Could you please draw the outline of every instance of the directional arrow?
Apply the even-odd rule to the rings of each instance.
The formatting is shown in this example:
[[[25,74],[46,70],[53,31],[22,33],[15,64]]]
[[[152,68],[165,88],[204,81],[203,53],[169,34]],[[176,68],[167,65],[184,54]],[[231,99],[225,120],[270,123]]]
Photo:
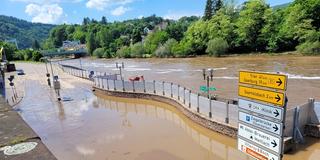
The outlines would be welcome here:
[[[274,110],[276,111],[272,113],[276,114],[275,115],[275,117],[278,117],[280,114],[278,110]]]
[[[277,125],[276,125],[272,128],[275,129],[274,132],[277,132],[279,129]]]
[[[279,78],[280,79],[276,82],[278,85],[279,86],[283,83],[281,79]]]
[[[274,98],[277,100],[278,103],[281,99],[281,98],[277,93],[277,97]]]
[[[276,141],[274,139],[273,142],[270,143],[274,146],[273,147],[274,149],[277,145]]]

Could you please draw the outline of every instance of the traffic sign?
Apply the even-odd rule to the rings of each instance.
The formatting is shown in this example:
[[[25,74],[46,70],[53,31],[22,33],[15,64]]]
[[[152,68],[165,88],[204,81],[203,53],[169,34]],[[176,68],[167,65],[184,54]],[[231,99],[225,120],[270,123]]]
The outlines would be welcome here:
[[[283,128],[282,123],[280,123],[272,122],[272,121],[261,118],[258,117],[241,111],[239,111],[239,120],[245,123],[252,125],[256,127],[270,132],[280,136],[282,133]]]
[[[240,138],[238,138],[238,150],[239,150],[259,160],[280,160],[280,156],[278,155],[273,154],[266,150],[262,149],[259,147]]]
[[[239,86],[239,96],[240,96],[253,99],[277,105],[282,107],[283,106],[284,106],[285,97],[284,93],[270,91],[261,89],[251,88],[252,87]]]
[[[241,83],[258,86],[271,88],[273,89],[286,90],[287,84],[287,76],[278,74],[262,73],[253,72],[247,71],[240,71],[239,74],[239,83]]]
[[[257,129],[255,129],[246,125],[239,123],[238,131],[238,135],[247,139],[253,142],[269,149],[279,154],[281,154],[281,152],[282,140],[278,137],[265,133]]]
[[[273,118],[278,120],[283,121],[283,117],[284,111],[283,113],[283,108],[272,106],[262,104],[254,102],[239,98],[238,104],[239,108],[249,111],[254,112],[260,114],[264,116],[269,116],[267,117]]]

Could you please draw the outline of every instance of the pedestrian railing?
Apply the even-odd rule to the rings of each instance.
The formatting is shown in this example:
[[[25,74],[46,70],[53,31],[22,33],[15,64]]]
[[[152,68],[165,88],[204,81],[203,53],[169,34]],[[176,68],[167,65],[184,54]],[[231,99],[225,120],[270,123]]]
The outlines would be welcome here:
[[[188,88],[178,84],[162,81],[131,81],[111,79],[105,78],[106,73],[98,72],[94,72],[94,76],[90,75],[90,71],[70,67],[60,66],[62,70],[74,76],[92,80],[95,87],[105,90],[132,93],[151,94],[166,97],[180,103],[183,107],[207,119],[221,124],[230,125],[237,128],[238,122],[238,106],[233,104],[228,101],[225,102],[214,100],[194,92]],[[306,125],[313,122],[311,117],[315,117],[314,108],[315,101],[311,98],[308,103],[287,110],[284,134],[287,137],[292,137],[295,139],[301,139],[304,133],[305,124]]]

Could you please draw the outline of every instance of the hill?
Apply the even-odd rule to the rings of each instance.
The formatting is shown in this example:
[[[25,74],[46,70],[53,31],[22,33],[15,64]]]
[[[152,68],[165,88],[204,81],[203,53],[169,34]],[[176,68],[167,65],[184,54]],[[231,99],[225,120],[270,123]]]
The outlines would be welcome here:
[[[32,46],[32,42],[35,40],[42,42],[48,37],[50,31],[55,25],[37,23],[33,23],[13,17],[9,16],[0,15],[0,41],[3,41],[12,39],[16,39],[18,44],[19,49],[24,48],[28,48]]]
[[[291,3],[290,1],[289,3],[279,4],[281,5],[276,5],[271,8],[275,9],[279,9],[288,7]]]

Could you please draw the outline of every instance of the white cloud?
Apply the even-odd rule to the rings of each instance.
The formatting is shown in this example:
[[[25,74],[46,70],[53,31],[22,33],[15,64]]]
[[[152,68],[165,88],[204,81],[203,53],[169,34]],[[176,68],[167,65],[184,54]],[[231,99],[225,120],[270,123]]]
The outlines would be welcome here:
[[[179,12],[174,12],[170,11],[165,15],[162,17],[165,19],[177,20],[179,19],[186,16],[201,16],[201,14],[199,13],[195,13]]]
[[[46,4],[59,3],[61,2],[66,3],[71,3],[69,2],[74,3],[82,2],[84,0],[11,0],[9,1],[18,2],[32,3],[41,4]]]
[[[63,9],[57,4],[46,4],[42,5],[34,4],[30,4],[26,6],[25,12],[30,16],[32,16],[32,22],[49,23],[58,23],[61,17],[62,15],[63,17]]]
[[[100,10],[104,10],[104,9],[109,7],[112,6],[124,5],[130,3],[131,3],[135,0],[88,0],[88,2],[86,4],[87,8],[90,8]]]
[[[130,10],[130,9],[123,6],[119,6],[121,7],[118,7],[111,11],[111,14],[115,16],[120,16],[124,14],[128,11]]]

